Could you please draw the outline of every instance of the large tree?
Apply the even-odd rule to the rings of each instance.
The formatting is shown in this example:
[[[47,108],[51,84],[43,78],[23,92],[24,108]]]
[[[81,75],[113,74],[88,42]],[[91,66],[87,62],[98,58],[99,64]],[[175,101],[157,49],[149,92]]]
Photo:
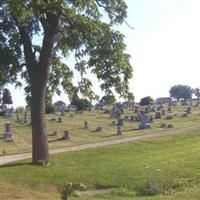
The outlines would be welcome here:
[[[196,96],[199,101],[200,99],[200,88],[197,88],[193,89],[193,92],[195,96]]]
[[[170,93],[170,97],[172,97],[178,100],[182,99],[187,100],[192,98],[192,95],[193,91],[191,87],[186,85],[175,85],[171,87],[169,93]]]
[[[18,86],[20,83],[17,79],[19,72],[26,81],[31,103],[32,137],[32,163],[37,164],[41,162],[46,163],[49,161],[48,145],[47,138],[45,120],[45,101],[47,88],[58,92],[58,85],[60,84],[68,89],[73,87],[71,80],[72,71],[64,62],[66,57],[71,53],[75,58],[76,63],[75,69],[80,72],[81,79],[86,81],[87,75],[87,70],[95,74],[100,81],[102,90],[109,91],[114,90],[122,96],[126,98],[129,90],[128,82],[132,75],[132,68],[129,62],[129,55],[125,53],[126,46],[123,41],[124,36],[120,32],[113,29],[114,25],[123,23],[127,15],[126,11],[127,7],[124,0],[24,0],[0,0],[0,63],[1,71],[0,76],[4,78],[2,82],[10,81],[12,83],[15,81]]]

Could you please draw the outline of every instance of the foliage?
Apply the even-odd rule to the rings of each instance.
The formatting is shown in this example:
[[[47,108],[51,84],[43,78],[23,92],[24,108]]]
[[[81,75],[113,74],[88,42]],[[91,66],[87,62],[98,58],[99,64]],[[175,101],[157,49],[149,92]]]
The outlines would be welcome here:
[[[200,88],[196,88],[192,90],[194,91],[193,92],[198,99],[199,101],[200,99]]]
[[[89,109],[91,106],[90,100],[89,102],[87,99],[81,99],[83,98],[79,99],[80,98],[76,99],[72,102],[72,105],[76,106],[78,111],[85,110]]]
[[[74,191],[78,190],[82,191],[86,190],[86,186],[84,184],[80,183],[75,183],[67,182],[66,184],[65,182],[63,189],[61,193],[61,200],[69,200],[69,197],[73,195]]]
[[[173,86],[172,86],[169,92],[171,97],[172,97],[178,100],[182,99],[187,100],[187,99],[191,99],[193,91],[191,87],[186,85],[175,85]]]
[[[141,106],[145,106],[148,105],[153,104],[153,100],[150,96],[146,96],[148,97],[145,97],[140,100],[140,104]]]
[[[102,97],[101,100],[106,104],[104,105],[108,104],[112,104],[117,101],[116,100],[116,99],[114,95],[106,95]]]
[[[13,103],[12,98],[10,91],[6,88],[3,90],[2,103],[3,104],[12,104]]]
[[[58,85],[62,85],[67,92],[73,87],[72,79],[73,72],[68,65],[64,62],[64,58],[73,52],[75,59],[75,64],[74,68],[80,73],[82,79],[78,83],[78,87],[81,87],[80,92],[92,99],[94,96],[91,89],[92,83],[85,77],[88,69],[102,81],[101,88],[105,91],[109,91],[112,87],[122,96],[127,97],[128,91],[128,81],[132,76],[132,68],[129,62],[130,56],[125,53],[126,46],[123,42],[124,36],[118,31],[112,29],[112,25],[123,23],[127,15],[126,11],[127,7],[124,0],[110,1],[93,0],[88,2],[84,0],[78,1],[66,1],[62,0],[58,1],[53,0],[49,1],[32,1],[34,0],[21,1],[17,0],[15,4],[8,1],[0,1],[0,16],[1,24],[0,28],[1,36],[0,41],[1,69],[0,79],[3,84],[7,82],[16,83],[19,87],[21,84],[17,79],[17,74],[21,73],[21,78],[25,78],[27,85],[30,86],[32,65],[39,65],[44,54],[45,42],[51,33],[57,36],[50,42],[54,43],[52,51],[49,55],[51,62],[51,73],[48,80],[48,89],[54,92],[60,93]],[[102,19],[103,14],[107,14],[106,20]]]

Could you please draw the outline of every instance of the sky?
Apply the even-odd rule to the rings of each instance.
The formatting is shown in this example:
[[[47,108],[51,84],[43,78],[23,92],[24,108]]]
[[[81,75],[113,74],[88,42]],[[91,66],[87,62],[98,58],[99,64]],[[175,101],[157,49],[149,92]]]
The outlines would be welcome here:
[[[136,29],[130,29],[125,23],[119,27],[117,27],[125,36],[125,42],[127,46],[127,51],[131,56],[131,63],[134,72],[133,79],[130,80],[130,88],[138,102],[142,97],[149,96],[153,97],[153,98],[169,96],[170,87],[177,84],[183,84],[191,86],[193,88],[200,87],[200,4],[200,0],[126,0],[128,8],[128,17],[126,20],[130,26],[134,27]],[[23,89],[16,89],[12,86],[9,86],[14,102],[14,106],[21,106],[25,105],[24,94]],[[67,96],[63,94],[60,96],[54,96],[53,101],[62,100],[67,101]],[[93,78],[94,88],[97,94],[101,96],[101,92],[97,85],[96,80]]]

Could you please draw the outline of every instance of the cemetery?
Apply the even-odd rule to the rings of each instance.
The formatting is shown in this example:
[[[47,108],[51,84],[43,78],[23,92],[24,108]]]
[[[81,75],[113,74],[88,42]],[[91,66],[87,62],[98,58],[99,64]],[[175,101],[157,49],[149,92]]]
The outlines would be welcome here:
[[[167,111],[167,104],[163,105],[163,109],[166,115],[162,117],[161,112],[152,112],[151,107],[149,113],[145,114],[143,111],[145,107],[137,107],[133,108],[132,106],[123,109],[123,114],[119,114],[121,107],[115,105],[105,106],[100,109],[94,109],[91,111],[83,111],[82,114],[73,110],[65,112],[61,111],[46,115],[47,131],[48,138],[50,149],[65,147],[101,141],[109,139],[116,139],[117,134],[119,138],[124,137],[128,137],[152,133],[162,131],[166,131],[166,128],[163,128],[161,124],[165,123],[168,124],[173,124],[173,128],[177,129],[179,128],[183,128],[198,124],[199,121],[200,107],[191,107],[179,105],[173,107],[173,111]],[[0,130],[1,138],[3,138],[3,134],[5,134],[5,139],[0,139],[1,151],[1,155],[27,152],[31,152],[31,140],[30,111],[25,110],[21,111],[17,111],[17,113],[13,111],[11,115],[7,116],[7,111],[5,116],[0,116],[1,121],[0,126]],[[65,131],[70,131],[70,139],[66,141],[62,139]],[[110,110],[110,112],[104,112],[104,110]],[[136,108],[138,112],[134,112]],[[163,127],[168,127],[167,125]],[[58,134],[53,134],[55,132]]]
[[[0,163],[0,200],[163,200],[200,200],[200,92],[199,71],[200,61],[198,53],[200,41],[199,37],[200,23],[199,1],[187,0],[182,1],[150,0],[36,0],[14,1],[2,0],[0,4]]]

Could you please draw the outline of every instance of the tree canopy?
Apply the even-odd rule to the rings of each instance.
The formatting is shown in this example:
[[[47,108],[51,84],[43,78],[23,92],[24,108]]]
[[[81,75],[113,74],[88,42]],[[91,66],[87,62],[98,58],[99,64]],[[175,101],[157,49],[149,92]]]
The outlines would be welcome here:
[[[143,98],[140,100],[140,105],[142,106],[146,106],[152,104],[153,104],[154,101],[152,97],[148,96]]]
[[[200,99],[200,88],[197,88],[193,89],[194,96],[195,95],[198,99],[199,101]]]
[[[172,97],[178,100],[182,99],[187,100],[192,98],[192,95],[193,91],[191,87],[186,85],[174,85],[176,86],[172,86],[169,92],[171,97]]]
[[[3,90],[2,103],[3,104],[8,104],[8,105],[13,103],[12,98],[10,91],[6,88]]]
[[[74,67],[81,75],[81,79],[78,83],[80,88],[80,92],[95,98],[91,91],[92,84],[87,77],[87,69],[90,69],[102,82],[100,86],[106,92],[111,92],[114,88],[122,97],[127,97],[128,93],[128,81],[132,76],[132,68],[129,62],[130,56],[125,53],[126,46],[123,41],[124,37],[119,31],[112,29],[112,25],[117,24],[121,24],[124,20],[127,14],[126,12],[127,6],[123,0],[113,0],[109,1],[95,0],[71,0],[16,0],[15,2],[8,0],[0,1],[0,30],[1,34],[0,39],[0,50],[1,80],[2,84],[6,82],[16,82],[16,85],[21,85],[17,75],[19,73],[21,77],[26,79],[27,87],[30,87],[28,72],[25,68],[30,61],[33,65],[39,63],[42,55],[45,54],[45,49],[48,42],[44,39],[51,31],[56,33],[55,40],[51,54],[45,56],[51,56],[52,60],[51,64],[50,75],[48,82],[49,91],[59,93],[58,84],[62,85],[68,92],[73,86],[72,80],[73,74],[73,67],[66,65],[64,58],[68,57],[70,53],[73,53],[76,63]],[[108,16],[103,16],[104,10]],[[31,91],[26,88],[27,94]]]

